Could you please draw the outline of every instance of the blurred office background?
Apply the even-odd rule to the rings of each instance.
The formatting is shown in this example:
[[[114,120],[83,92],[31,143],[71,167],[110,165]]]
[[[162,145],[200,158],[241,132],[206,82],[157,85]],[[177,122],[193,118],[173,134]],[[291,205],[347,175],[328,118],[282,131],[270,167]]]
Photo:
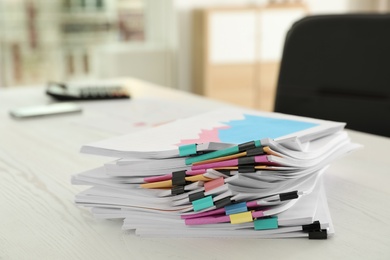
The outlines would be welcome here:
[[[180,89],[248,107],[272,111],[279,64],[286,32],[293,22],[307,15],[313,14],[379,12],[389,12],[390,0],[328,0],[273,1],[263,0],[0,0],[0,87],[17,87],[29,85],[43,85],[50,81],[66,81],[128,77],[135,77],[167,87]]]

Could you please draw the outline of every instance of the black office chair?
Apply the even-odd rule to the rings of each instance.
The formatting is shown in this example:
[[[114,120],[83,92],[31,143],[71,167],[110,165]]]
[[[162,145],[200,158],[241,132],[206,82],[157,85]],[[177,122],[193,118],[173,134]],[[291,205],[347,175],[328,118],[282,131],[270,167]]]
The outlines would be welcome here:
[[[324,15],[310,16],[297,21],[288,32],[285,43],[278,80],[274,111],[279,112],[331,120],[347,122],[347,128],[390,137],[390,14],[341,14],[339,15]]]

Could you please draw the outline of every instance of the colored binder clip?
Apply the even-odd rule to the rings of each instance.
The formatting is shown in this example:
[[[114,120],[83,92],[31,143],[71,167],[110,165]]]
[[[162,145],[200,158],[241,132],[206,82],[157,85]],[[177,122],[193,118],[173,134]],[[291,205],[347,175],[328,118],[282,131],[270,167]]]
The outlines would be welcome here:
[[[179,156],[186,156],[193,155],[197,153],[197,144],[189,144],[187,145],[183,145],[179,146]]]
[[[242,202],[240,203],[232,204],[225,207],[225,213],[226,215],[230,215],[247,211],[248,210],[246,202]]]
[[[221,186],[225,184],[224,178],[222,177],[220,177],[218,178],[204,183],[204,188],[205,192],[207,192],[211,190]]]
[[[276,216],[272,216],[272,217],[261,218],[254,220],[254,229],[257,230],[278,229],[278,219]]]
[[[253,221],[252,212],[248,211],[247,212],[243,212],[235,214],[229,215],[231,224],[239,224],[244,223],[251,222]]]
[[[194,211],[198,211],[209,208],[213,206],[214,206],[214,204],[212,196],[208,196],[194,201],[192,203]]]

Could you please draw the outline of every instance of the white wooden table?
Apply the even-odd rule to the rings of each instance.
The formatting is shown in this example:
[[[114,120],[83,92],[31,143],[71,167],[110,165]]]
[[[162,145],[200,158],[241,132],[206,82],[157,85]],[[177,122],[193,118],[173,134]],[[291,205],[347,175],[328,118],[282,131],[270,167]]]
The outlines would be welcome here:
[[[104,117],[111,117],[96,109],[96,103],[87,104],[82,114],[58,116],[25,120],[15,120],[9,117],[9,109],[20,106],[44,104],[51,101],[39,87],[0,90],[0,259],[184,259],[279,259],[390,259],[390,139],[358,132],[348,131],[353,141],[363,144],[365,148],[355,152],[335,162],[325,174],[325,183],[329,205],[336,232],[335,236],[327,240],[316,241],[305,239],[160,239],[140,238],[130,232],[121,230],[121,221],[101,220],[94,219],[87,209],[75,206],[73,202],[74,196],[86,187],[70,185],[71,174],[99,166],[108,159],[80,154],[79,149],[83,144],[118,134],[82,123],[92,119],[104,121]],[[185,108],[181,115],[195,114],[209,109],[227,105],[192,95],[129,79],[126,83],[133,97],[129,102],[129,107],[146,98],[152,103],[159,100]],[[118,110],[118,115],[129,112]],[[105,106],[106,102],[101,102],[101,108]]]

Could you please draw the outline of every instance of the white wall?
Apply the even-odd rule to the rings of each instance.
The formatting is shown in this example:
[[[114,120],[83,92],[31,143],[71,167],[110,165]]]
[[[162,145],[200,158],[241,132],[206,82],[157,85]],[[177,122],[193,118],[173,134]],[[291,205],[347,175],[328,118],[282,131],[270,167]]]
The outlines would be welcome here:
[[[128,77],[128,76],[140,79],[164,86],[171,86],[173,76],[172,67],[170,63],[172,59],[172,54],[165,46],[150,44],[128,44],[124,45],[114,45],[97,48],[94,54],[94,69],[97,78],[105,79],[123,77]]]

